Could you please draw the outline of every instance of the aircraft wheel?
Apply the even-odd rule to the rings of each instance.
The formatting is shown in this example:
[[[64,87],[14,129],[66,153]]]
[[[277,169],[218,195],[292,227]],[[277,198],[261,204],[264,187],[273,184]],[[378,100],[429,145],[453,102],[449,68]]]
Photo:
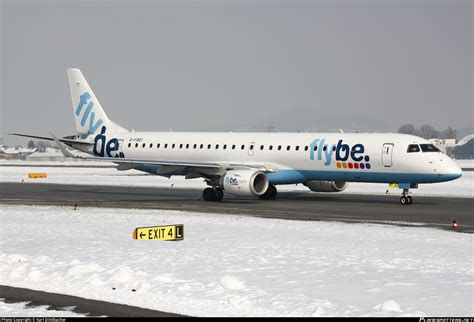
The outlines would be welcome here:
[[[407,205],[409,201],[407,200],[409,200],[408,197],[404,196],[403,195],[400,199],[400,203],[403,205]]]
[[[271,199],[275,199],[277,195],[277,190],[276,186],[272,185],[271,186],[270,194],[269,198]]]
[[[216,193],[215,192],[212,188],[207,188],[203,190],[203,199],[206,201],[213,201],[215,198]]]
[[[411,196],[407,196],[408,200],[408,204],[412,204],[413,200]]]
[[[221,201],[223,199],[224,195],[224,194],[223,190],[218,188],[214,188],[213,190],[214,190],[215,197],[214,201]]]
[[[263,194],[259,196],[259,198],[264,200],[275,199],[277,195],[277,188],[273,185],[269,185],[266,192]]]

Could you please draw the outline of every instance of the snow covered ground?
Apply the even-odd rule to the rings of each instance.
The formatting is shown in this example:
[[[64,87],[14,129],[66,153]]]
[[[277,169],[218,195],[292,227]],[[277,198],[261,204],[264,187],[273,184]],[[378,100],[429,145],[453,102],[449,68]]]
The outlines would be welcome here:
[[[196,179],[186,180],[181,176],[175,176],[170,179],[154,175],[150,175],[136,170],[119,171],[114,168],[97,168],[51,167],[26,167],[22,166],[14,167],[2,167],[0,162],[0,182],[54,183],[63,184],[80,184],[87,185],[100,183],[102,185],[141,186],[157,187],[190,188],[195,188],[204,189],[206,185],[203,179]],[[441,183],[420,185],[419,189],[413,190],[413,195],[463,197],[474,198],[474,171],[466,171],[461,178],[453,181]],[[388,187],[386,184],[362,183],[350,183],[347,189],[341,193],[356,194],[368,194],[375,195],[385,194]],[[298,191],[310,193],[309,189],[300,184],[298,185],[282,185],[278,186],[278,191]],[[28,172],[43,172],[47,173],[48,177],[43,179],[28,179]],[[390,188],[389,193],[400,194],[399,188]],[[39,163],[35,162],[34,165],[48,164],[50,163]],[[69,162],[68,164],[76,164],[80,162]]]
[[[75,313],[68,310],[49,310],[47,306],[28,306],[29,302],[9,303],[5,303],[4,299],[0,298],[0,312],[3,317],[83,317],[87,315]]]
[[[173,211],[93,208],[82,208],[76,211],[66,207],[43,206],[39,207],[2,205],[0,209],[0,284],[65,294],[195,316],[473,316],[474,270],[473,247],[474,235],[426,228],[344,223],[296,221]],[[184,241],[174,242],[132,240],[132,230],[137,227],[172,224],[184,224]]]

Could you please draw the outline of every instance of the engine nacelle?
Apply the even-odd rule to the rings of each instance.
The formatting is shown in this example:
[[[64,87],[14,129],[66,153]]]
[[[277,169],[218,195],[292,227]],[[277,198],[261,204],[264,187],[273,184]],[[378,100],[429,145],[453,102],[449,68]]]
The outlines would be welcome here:
[[[339,181],[321,181],[313,180],[315,181],[310,181],[305,183],[305,184],[311,191],[316,192],[340,192],[346,189],[348,185],[348,183],[347,182]]]
[[[260,171],[248,170],[230,170],[221,178],[220,183],[220,187],[227,192],[233,195],[248,196],[259,196],[265,193],[268,188],[269,184],[268,178],[264,173]]]

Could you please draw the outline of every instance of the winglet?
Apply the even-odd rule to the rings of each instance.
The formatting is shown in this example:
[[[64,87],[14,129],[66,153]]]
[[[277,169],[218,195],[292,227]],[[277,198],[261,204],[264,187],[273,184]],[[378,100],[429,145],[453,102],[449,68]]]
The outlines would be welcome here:
[[[64,144],[60,142],[56,136],[51,132],[50,133],[53,138],[53,139],[62,153],[65,157],[77,158],[79,157],[74,155],[66,149]]]

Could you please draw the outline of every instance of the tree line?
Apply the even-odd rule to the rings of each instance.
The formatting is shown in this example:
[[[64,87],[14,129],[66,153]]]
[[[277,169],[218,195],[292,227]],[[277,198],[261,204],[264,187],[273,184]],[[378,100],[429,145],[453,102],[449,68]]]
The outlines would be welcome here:
[[[28,143],[28,148],[31,149],[37,148],[39,150],[37,151],[43,152],[48,148],[54,146],[48,141],[40,140],[36,141],[30,140]]]
[[[418,129],[412,124],[404,124],[398,129],[398,133],[409,134],[421,137],[427,139],[431,139],[435,138],[440,139],[456,139],[457,135],[456,130],[451,127],[441,131],[436,130],[433,126],[429,125],[421,125]]]

